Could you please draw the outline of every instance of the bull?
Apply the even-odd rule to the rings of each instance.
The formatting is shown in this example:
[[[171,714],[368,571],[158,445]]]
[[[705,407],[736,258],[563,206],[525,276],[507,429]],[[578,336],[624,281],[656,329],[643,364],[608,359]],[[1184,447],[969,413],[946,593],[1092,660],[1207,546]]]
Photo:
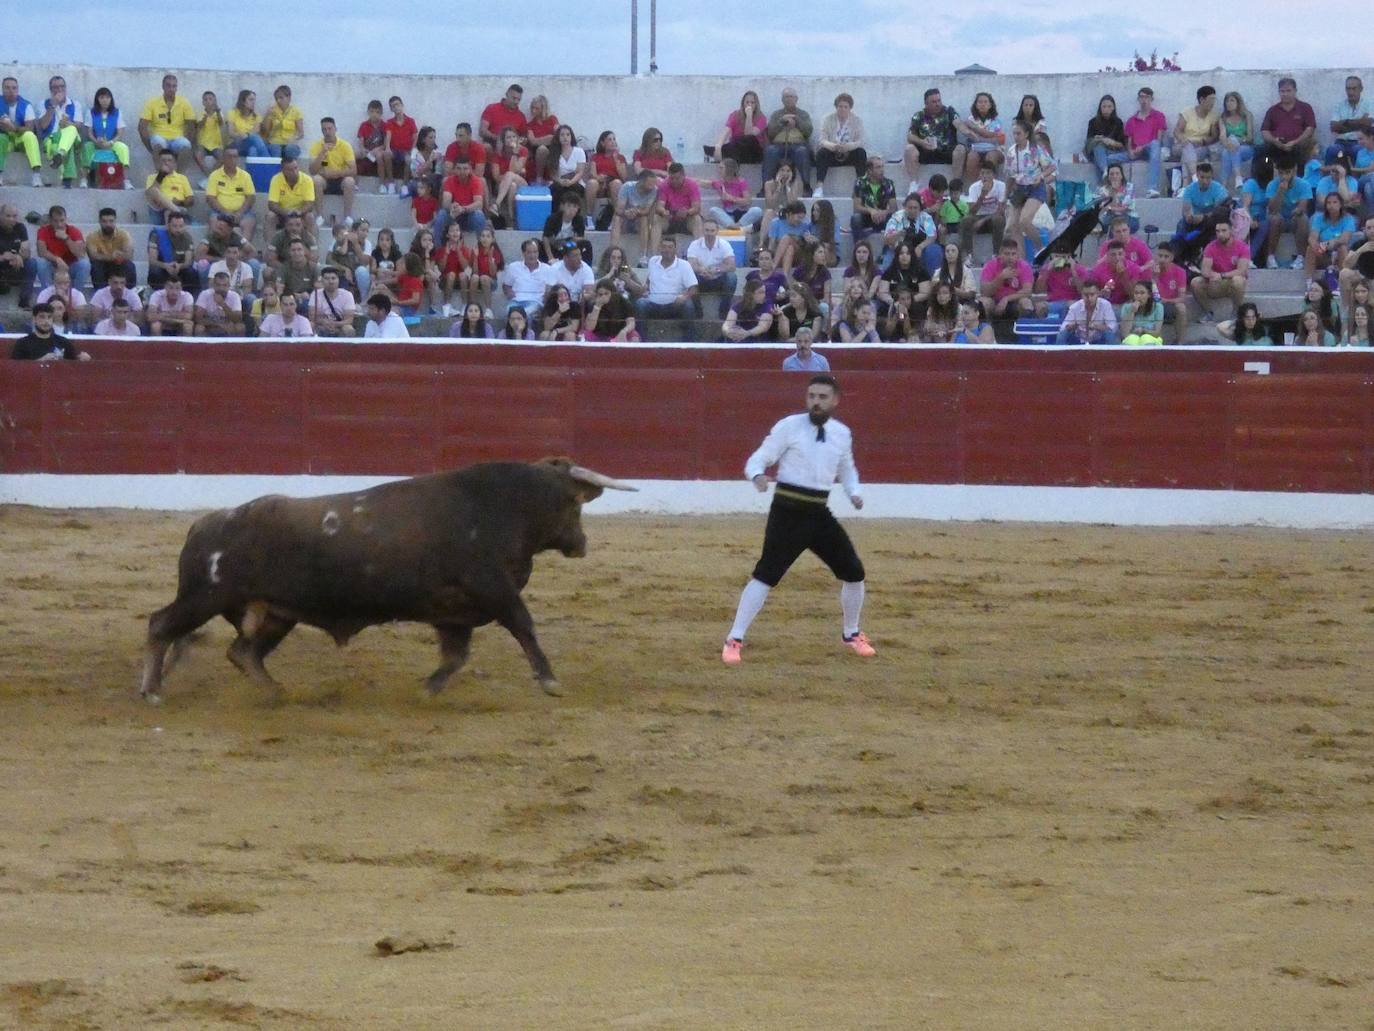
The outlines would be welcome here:
[[[263,662],[299,622],[325,630],[340,647],[366,627],[396,621],[426,622],[437,630],[442,663],[425,682],[430,694],[438,693],[467,660],[473,628],[496,621],[521,645],[539,685],[549,694],[561,694],[555,675],[536,638],[533,621],[521,597],[537,554],[552,548],[571,558],[585,556],[587,543],[581,523],[581,506],[609,489],[637,489],[558,457],[535,463],[486,463],[460,470],[387,483],[355,493],[306,498],[269,496],[203,516],[191,527],[179,559],[177,596],[150,617],[140,695],[158,703],[162,680],[199,627],[220,614],[239,631],[226,656],[241,672],[277,691]]]

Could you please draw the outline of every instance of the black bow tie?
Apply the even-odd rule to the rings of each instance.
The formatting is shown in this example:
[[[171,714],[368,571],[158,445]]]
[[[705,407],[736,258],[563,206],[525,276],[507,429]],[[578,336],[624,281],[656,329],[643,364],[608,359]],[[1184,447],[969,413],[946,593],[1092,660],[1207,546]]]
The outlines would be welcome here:
[[[825,429],[823,425],[817,426],[816,437],[816,442],[824,442],[826,438],[825,433]]]

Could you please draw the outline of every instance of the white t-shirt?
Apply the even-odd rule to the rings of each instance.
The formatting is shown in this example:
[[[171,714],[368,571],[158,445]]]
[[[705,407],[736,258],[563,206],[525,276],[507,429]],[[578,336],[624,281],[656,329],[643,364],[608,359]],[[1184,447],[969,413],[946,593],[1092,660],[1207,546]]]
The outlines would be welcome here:
[[[211,282],[217,273],[224,272],[230,276],[229,285],[231,290],[241,293],[252,291],[255,281],[252,267],[242,260],[236,268],[231,270],[225,260],[221,259],[213,263],[209,268],[208,277]]]
[[[323,289],[317,289],[310,296],[308,307],[313,317],[332,319],[351,319],[355,311],[355,302],[351,293],[340,287],[331,298],[327,298]],[[330,309],[331,302],[334,310]]]
[[[409,333],[401,316],[393,311],[388,313],[380,324],[370,318],[366,322],[364,336],[389,339],[409,338]]]
[[[194,307],[194,301],[190,293],[184,290],[180,293],[176,302],[172,302],[167,298],[165,289],[161,289],[154,292],[150,298],[147,306],[149,317],[154,319],[163,314],[178,315],[191,315]]]
[[[533,302],[542,302],[545,291],[550,282],[551,267],[540,262],[533,270],[529,269],[522,257],[520,261],[507,265],[504,273],[506,282],[511,287],[514,300],[524,303]]]
[[[559,155],[557,170],[557,176],[561,178],[572,175],[576,170],[579,164],[585,164],[587,160],[585,149],[575,145],[568,156]]]
[[[566,262],[560,260],[549,267],[547,286],[563,285],[567,287],[574,301],[580,300],[584,289],[593,286],[595,282],[595,275],[590,266],[584,260],[575,273],[567,268]]]
[[[734,252],[732,247],[717,235],[714,247],[708,247],[704,237],[694,240],[688,247],[686,255],[689,262],[695,260],[708,270],[713,266],[723,265],[727,260],[733,257]]]
[[[108,317],[113,308],[114,298],[110,289],[107,285],[96,291],[90,299],[90,305],[101,317]],[[127,301],[132,312],[140,312],[143,308],[143,303],[137,292],[126,288],[123,293],[123,299]]]
[[[676,257],[669,267],[664,266],[662,257],[657,255],[650,259],[648,266],[648,286],[647,299],[650,303],[661,304],[670,304],[676,301],[677,296],[698,285],[697,277],[688,262]]]
[[[985,202],[983,195],[983,182],[981,178],[970,186],[967,199],[970,206],[970,213],[976,216],[993,214],[1002,207],[1006,200],[1006,183],[1001,180],[994,180],[992,187]]]
[[[69,292],[71,303],[68,307],[69,313],[73,307],[80,308],[86,305],[86,298],[81,292],[73,287]],[[45,303],[58,294],[55,287],[49,286],[39,292],[34,303]]]
[[[97,323],[94,329],[94,336],[112,336],[137,337],[141,335],[141,329],[131,320],[127,320],[122,330],[115,326],[112,319],[106,318]]]
[[[196,307],[213,315],[218,315],[222,306],[217,302],[214,288],[207,288],[198,295],[195,302]],[[229,290],[224,297],[223,308],[229,312],[241,312],[242,308],[241,299],[235,291]]]
[[[290,333],[286,333],[287,325],[281,313],[272,313],[263,318],[259,330],[259,337],[311,337],[315,335],[313,327],[307,319],[298,313],[294,316],[290,324]]]

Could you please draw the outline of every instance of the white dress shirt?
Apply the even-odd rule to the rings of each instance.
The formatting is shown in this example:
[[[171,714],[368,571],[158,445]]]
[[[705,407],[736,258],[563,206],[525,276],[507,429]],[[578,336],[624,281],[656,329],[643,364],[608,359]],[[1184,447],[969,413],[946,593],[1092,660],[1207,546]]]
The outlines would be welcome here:
[[[852,451],[852,435],[849,428],[832,417],[824,423],[825,441],[816,440],[818,427],[812,423],[807,412],[786,417],[776,423],[758,450],[751,455],[745,466],[746,477],[751,479],[763,473],[767,467],[776,463],[778,483],[827,492],[838,479],[850,497],[860,496],[860,482]]]
[[[393,311],[387,314],[381,324],[369,318],[366,323],[363,337],[369,338],[400,339],[409,337],[409,333],[401,316]]]
[[[648,282],[647,301],[657,304],[673,304],[679,296],[698,285],[698,280],[689,263],[681,258],[674,258],[672,265],[665,266],[661,257],[656,255],[648,261],[647,278]]]
[[[542,302],[545,291],[550,281],[550,267],[540,262],[531,270],[523,260],[507,265],[504,272],[506,282],[511,288],[514,300],[521,303]]]

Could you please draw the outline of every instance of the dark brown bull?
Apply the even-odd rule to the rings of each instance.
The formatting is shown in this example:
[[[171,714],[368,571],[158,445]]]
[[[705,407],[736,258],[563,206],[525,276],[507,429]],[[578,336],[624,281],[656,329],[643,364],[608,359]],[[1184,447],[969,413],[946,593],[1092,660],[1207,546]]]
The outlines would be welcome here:
[[[519,594],[530,578],[534,554],[553,548],[572,558],[584,556],[587,542],[580,522],[581,506],[609,489],[635,489],[561,458],[533,463],[486,463],[459,471],[392,482],[355,493],[298,499],[270,496],[204,516],[192,526],[180,556],[177,599],[150,617],[141,693],[148,701],[158,702],[164,666],[169,670],[193,631],[220,614],[239,630],[227,656],[245,674],[276,688],[262,662],[299,622],[324,629],[341,645],[365,627],[395,621],[429,622],[438,631],[442,662],[426,684],[436,694],[466,660],[473,628],[495,621],[508,630],[521,645],[542,688],[551,695],[561,693],[549,663],[536,640],[532,619]]]

